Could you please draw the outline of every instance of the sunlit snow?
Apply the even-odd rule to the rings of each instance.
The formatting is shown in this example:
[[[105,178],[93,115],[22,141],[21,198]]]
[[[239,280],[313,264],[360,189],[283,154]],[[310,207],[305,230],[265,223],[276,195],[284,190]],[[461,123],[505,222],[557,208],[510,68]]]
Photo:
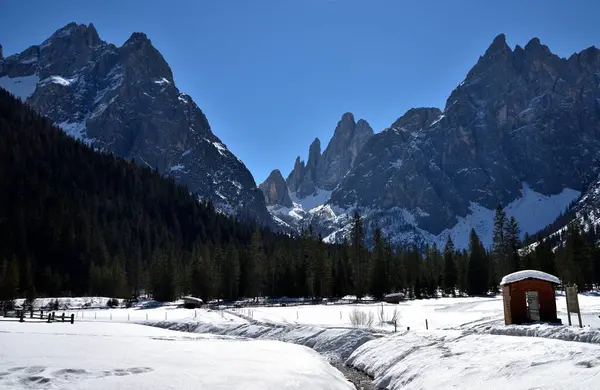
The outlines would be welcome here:
[[[329,199],[333,191],[329,191],[322,189],[317,189],[317,191],[313,194],[303,198],[299,198],[296,192],[290,193],[290,197],[294,203],[301,205],[304,210],[308,211],[318,206],[325,204]]]

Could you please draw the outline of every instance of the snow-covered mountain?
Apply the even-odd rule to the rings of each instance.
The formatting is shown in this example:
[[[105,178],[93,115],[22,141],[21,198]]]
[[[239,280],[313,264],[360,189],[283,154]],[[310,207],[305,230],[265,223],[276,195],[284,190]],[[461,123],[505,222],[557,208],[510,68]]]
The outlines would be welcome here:
[[[450,234],[459,247],[466,247],[469,229],[475,228],[485,244],[491,244],[493,210],[500,204],[504,205],[508,214],[516,217],[523,233],[534,233],[550,223],[597,178],[600,156],[600,51],[593,46],[566,59],[556,56],[535,37],[524,47],[509,48],[502,33],[493,42],[460,84],[450,95],[443,111],[435,108],[412,108],[388,128],[368,138],[354,159],[348,172],[341,177],[324,203],[305,214],[304,223],[316,223],[329,242],[341,239],[348,233],[349,216],[355,210],[359,210],[370,227],[379,226],[394,244],[435,242],[441,245]],[[291,192],[304,199],[326,188],[310,183],[319,183],[318,166],[320,159],[316,140],[305,166],[299,159],[287,182]]]
[[[236,215],[253,218],[265,223],[271,222],[261,193],[248,169],[212,132],[206,117],[189,95],[182,93],[176,88],[170,67],[160,53],[143,33],[135,33],[120,47],[102,41],[93,25],[79,25],[72,23],[58,30],[48,39],[39,45],[32,46],[18,54],[3,58],[0,50],[0,87],[7,89],[56,123],[68,133],[99,150],[107,151],[124,158],[133,159],[183,183],[200,198],[211,200],[219,210]]]

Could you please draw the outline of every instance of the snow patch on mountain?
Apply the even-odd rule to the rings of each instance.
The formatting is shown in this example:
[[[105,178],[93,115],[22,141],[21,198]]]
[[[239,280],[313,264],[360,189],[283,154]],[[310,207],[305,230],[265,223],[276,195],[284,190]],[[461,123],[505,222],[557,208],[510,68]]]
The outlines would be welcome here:
[[[515,217],[521,230],[521,238],[527,233],[532,234],[540,230],[553,221],[568,207],[569,203],[579,197],[581,192],[566,188],[556,195],[546,195],[536,192],[523,182],[522,196],[509,204],[504,209],[508,217]],[[471,213],[464,217],[459,217],[458,223],[453,227],[442,232],[437,238],[438,245],[443,245],[450,234],[456,246],[460,248],[468,248],[470,230],[474,228],[483,244],[488,248],[492,243],[494,210],[488,209],[476,203],[471,203]]]
[[[29,75],[31,76],[17,77],[12,78],[8,76],[0,77],[0,87],[4,88],[23,101],[30,97],[35,91],[38,83],[40,79],[38,75]]]
[[[81,141],[89,146],[91,146],[94,140],[87,137],[86,126],[87,117],[85,121],[72,123],[70,122],[63,122],[56,125],[62,129],[65,133],[74,138]]]
[[[471,202],[470,207],[470,213],[463,217],[458,217],[458,221],[452,228],[446,229],[441,234],[435,235],[419,227],[418,218],[428,214],[419,208],[413,210],[397,207],[387,210],[364,208],[358,209],[366,222],[375,221],[377,226],[381,228],[384,235],[395,245],[417,243],[435,243],[442,248],[450,235],[457,248],[468,248],[470,230],[474,228],[485,247],[491,246],[493,231],[493,221],[495,210],[484,207],[477,203]],[[527,184],[523,182],[522,196],[509,204],[504,209],[508,217],[514,216],[520,226],[522,238],[526,233],[532,234],[538,231],[556,219],[560,213],[566,209],[569,203],[581,195],[578,191],[566,188],[556,195],[544,195],[533,190]],[[345,210],[327,205],[331,214],[325,213],[320,213],[320,222],[328,223],[332,228],[332,232],[323,239],[327,242],[334,242],[342,240],[349,235],[350,231],[351,216],[356,208]],[[320,209],[315,207],[311,214]]]
[[[40,83],[44,85],[49,83],[56,84],[63,86],[69,86],[78,81],[78,77],[69,78],[65,78],[61,76],[55,75],[53,75],[41,81]]]
[[[299,204],[306,212],[318,206],[325,204],[330,198],[333,191],[330,191],[322,189],[318,189],[311,195],[303,198],[299,198],[296,192],[290,193],[290,197],[293,202]]]

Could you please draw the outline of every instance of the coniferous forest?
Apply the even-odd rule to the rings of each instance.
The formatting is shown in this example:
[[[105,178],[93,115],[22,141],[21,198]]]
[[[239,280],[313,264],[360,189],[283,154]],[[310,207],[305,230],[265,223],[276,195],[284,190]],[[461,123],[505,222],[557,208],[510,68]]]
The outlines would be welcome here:
[[[88,295],[127,297],[150,294],[157,300],[173,300],[186,293],[206,299],[232,300],[242,297],[340,297],[349,294],[381,298],[385,293],[402,292],[416,298],[436,296],[439,292],[449,295],[479,295],[497,291],[501,275],[525,268],[534,268],[556,274],[566,281],[578,283],[582,290],[600,283],[599,251],[594,245],[595,233],[583,233],[577,226],[568,227],[563,244],[547,240],[525,257],[519,256],[519,229],[514,219],[508,219],[499,208],[494,223],[494,245],[487,250],[472,230],[468,250],[458,250],[449,238],[442,249],[436,246],[393,248],[386,242],[379,229],[373,229],[373,237],[366,237],[361,215],[355,214],[350,238],[343,244],[326,244],[310,228],[297,237],[278,233],[244,222],[237,221],[216,211],[210,204],[199,201],[185,188],[149,169],[107,154],[98,153],[82,143],[74,140],[4,90],[0,89],[0,301],[9,301],[17,297]]]

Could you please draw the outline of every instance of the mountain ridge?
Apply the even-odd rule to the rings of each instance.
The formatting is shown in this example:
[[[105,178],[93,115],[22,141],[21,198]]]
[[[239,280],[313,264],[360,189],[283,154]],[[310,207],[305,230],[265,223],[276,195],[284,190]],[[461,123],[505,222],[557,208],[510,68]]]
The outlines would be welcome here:
[[[119,47],[101,40],[93,24],[85,25],[70,23],[58,30],[43,42],[0,61],[0,85],[33,106],[37,111],[51,119],[70,135],[100,150],[110,152],[127,159],[133,159],[183,183],[200,199],[212,201],[219,210],[239,217],[255,219],[266,225],[272,224],[262,195],[248,169],[213,133],[206,117],[190,96],[179,91],[175,85],[172,72],[167,62],[144,33],[135,32]]]

